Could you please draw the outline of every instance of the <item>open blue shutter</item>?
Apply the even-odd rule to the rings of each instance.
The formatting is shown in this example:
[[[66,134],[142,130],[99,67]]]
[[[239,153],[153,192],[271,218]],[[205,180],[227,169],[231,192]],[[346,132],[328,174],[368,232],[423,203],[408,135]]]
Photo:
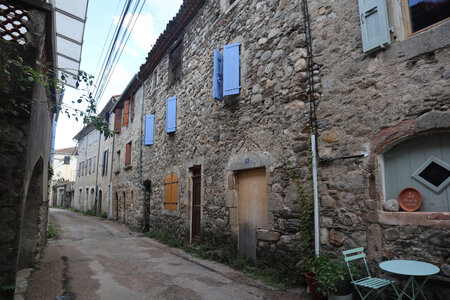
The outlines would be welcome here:
[[[152,145],[154,142],[154,115],[146,115],[145,118],[145,128],[144,141],[144,145]]]
[[[213,98],[219,100],[219,101],[223,101],[223,56],[218,50],[214,50],[214,60],[213,81]]]
[[[177,131],[176,130],[176,96],[174,97],[168,98],[166,104],[166,133],[169,133]]]
[[[223,65],[224,80],[223,83],[223,96],[240,94],[240,43],[236,43],[234,44],[224,46]]]
[[[390,44],[390,33],[386,3],[386,0],[358,0],[360,17],[361,28],[363,48],[363,52],[370,52],[386,46]]]

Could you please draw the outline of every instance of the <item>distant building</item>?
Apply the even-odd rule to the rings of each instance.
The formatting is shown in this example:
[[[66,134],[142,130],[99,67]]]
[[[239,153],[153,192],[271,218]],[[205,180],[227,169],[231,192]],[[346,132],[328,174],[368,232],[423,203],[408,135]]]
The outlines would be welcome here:
[[[50,201],[49,205],[55,207],[63,206],[64,207],[70,207],[73,200],[73,185],[76,176],[77,160],[77,147],[71,147],[69,148],[59,149],[55,150],[52,163],[53,173],[51,181],[52,186],[49,197]]]

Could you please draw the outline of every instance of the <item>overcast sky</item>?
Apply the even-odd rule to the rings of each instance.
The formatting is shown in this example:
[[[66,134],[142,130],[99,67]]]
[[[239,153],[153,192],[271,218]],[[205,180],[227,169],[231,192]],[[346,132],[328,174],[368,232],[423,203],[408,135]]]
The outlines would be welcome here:
[[[120,94],[134,75],[138,72],[140,65],[144,63],[148,53],[158,37],[164,30],[168,21],[172,19],[178,11],[183,0],[147,0],[128,41],[126,46],[112,76],[108,86],[104,93],[102,98],[99,103],[99,112],[112,95]],[[100,58],[105,41],[112,22],[116,24],[120,16],[125,0],[109,0],[106,6],[104,1],[90,0],[89,4],[85,29],[81,65],[82,70],[94,75],[98,70],[103,62]],[[55,149],[60,149],[77,145],[73,140],[74,135],[83,128],[83,124],[72,119],[68,119],[65,115],[60,114],[57,127],[56,134]],[[70,103],[74,100],[78,99],[80,92],[68,87],[64,97],[64,103]],[[116,28],[113,26],[111,32]]]

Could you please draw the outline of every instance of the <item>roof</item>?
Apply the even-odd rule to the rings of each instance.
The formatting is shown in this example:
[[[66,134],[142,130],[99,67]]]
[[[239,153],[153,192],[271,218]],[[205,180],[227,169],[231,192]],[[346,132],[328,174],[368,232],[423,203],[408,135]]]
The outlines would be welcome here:
[[[206,0],[184,0],[176,16],[166,25],[166,29],[160,35],[152,48],[148,54],[145,63],[141,65],[140,70],[137,75],[132,78],[116,104],[113,108],[114,109],[118,106],[127,98],[141,86],[141,80],[145,80],[153,71],[170,47],[183,32],[185,27],[192,19]]]
[[[55,154],[68,155],[74,155],[77,151],[77,147],[71,147],[67,148],[57,149],[55,151]]]

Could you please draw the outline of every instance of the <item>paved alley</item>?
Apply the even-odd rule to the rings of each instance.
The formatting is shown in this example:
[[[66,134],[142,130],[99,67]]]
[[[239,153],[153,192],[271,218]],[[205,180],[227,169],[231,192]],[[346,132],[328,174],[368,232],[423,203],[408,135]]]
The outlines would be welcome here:
[[[58,229],[59,235],[58,239],[49,241],[39,270],[32,274],[27,295],[28,300],[53,299],[76,299],[80,300],[97,299],[274,299],[310,299],[298,290],[292,291],[279,291],[261,284],[224,265],[196,258],[179,249],[170,248],[138,233],[131,232],[124,226],[111,221],[58,209],[50,209],[50,216]]]

